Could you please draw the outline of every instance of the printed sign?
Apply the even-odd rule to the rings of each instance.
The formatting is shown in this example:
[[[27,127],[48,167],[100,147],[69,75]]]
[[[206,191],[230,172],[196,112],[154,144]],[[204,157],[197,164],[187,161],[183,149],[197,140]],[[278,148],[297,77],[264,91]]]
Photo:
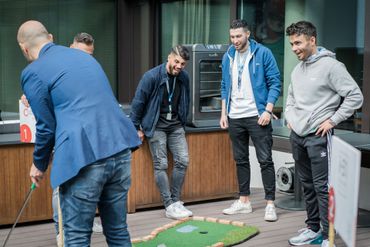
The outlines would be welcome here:
[[[32,143],[36,142],[35,141],[36,125],[36,121],[33,113],[31,108],[26,106],[19,100],[20,130],[20,138],[21,142]]]
[[[340,236],[347,246],[354,247],[356,240],[356,232],[358,209],[358,202],[359,186],[361,162],[361,152],[338,137],[333,136],[332,143],[332,149],[330,173],[330,183],[333,188],[331,201],[331,210],[329,210],[329,218],[334,219],[334,226]]]

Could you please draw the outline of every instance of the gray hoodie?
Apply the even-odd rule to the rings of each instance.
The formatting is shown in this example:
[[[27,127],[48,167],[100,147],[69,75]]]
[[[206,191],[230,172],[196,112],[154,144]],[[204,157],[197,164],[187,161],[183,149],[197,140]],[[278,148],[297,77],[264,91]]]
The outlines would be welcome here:
[[[285,116],[287,123],[289,123],[293,131],[300,136],[304,136],[317,131],[319,125],[326,120],[330,118],[336,125],[350,117],[354,111],[362,106],[363,96],[360,89],[343,64],[335,59],[335,54],[322,47],[318,47],[317,53],[296,65],[291,75],[291,83],[289,86],[285,110]],[[343,102],[341,104],[341,98],[343,98]]]

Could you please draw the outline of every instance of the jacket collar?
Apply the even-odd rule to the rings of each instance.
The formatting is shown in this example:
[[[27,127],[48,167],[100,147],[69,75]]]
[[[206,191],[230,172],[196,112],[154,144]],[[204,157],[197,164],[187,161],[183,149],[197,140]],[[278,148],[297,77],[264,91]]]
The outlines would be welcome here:
[[[52,42],[45,44],[41,49],[39,53],[39,57],[43,56],[50,47],[54,46],[56,45]]]

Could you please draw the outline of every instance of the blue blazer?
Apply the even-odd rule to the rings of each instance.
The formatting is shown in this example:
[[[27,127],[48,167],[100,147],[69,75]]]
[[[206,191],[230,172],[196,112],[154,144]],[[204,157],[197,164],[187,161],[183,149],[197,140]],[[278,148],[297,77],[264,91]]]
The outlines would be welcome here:
[[[48,43],[40,51],[39,58],[27,66],[23,71],[21,76],[22,88],[30,104],[36,119],[36,139],[33,157],[35,167],[44,172],[47,168],[54,148],[53,163],[51,174],[51,184],[54,188],[77,175],[80,169],[94,162],[111,156],[123,150],[135,148],[141,144],[134,126],[121,110],[118,103],[113,94],[107,77],[98,62],[90,55],[82,51]]]

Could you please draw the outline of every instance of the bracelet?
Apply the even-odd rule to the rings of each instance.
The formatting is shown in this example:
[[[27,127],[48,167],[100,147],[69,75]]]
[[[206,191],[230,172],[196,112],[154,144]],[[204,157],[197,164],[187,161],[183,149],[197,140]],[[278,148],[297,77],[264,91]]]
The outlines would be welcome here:
[[[265,108],[265,112],[270,113],[268,114],[272,115],[274,114],[270,111],[266,109]]]

